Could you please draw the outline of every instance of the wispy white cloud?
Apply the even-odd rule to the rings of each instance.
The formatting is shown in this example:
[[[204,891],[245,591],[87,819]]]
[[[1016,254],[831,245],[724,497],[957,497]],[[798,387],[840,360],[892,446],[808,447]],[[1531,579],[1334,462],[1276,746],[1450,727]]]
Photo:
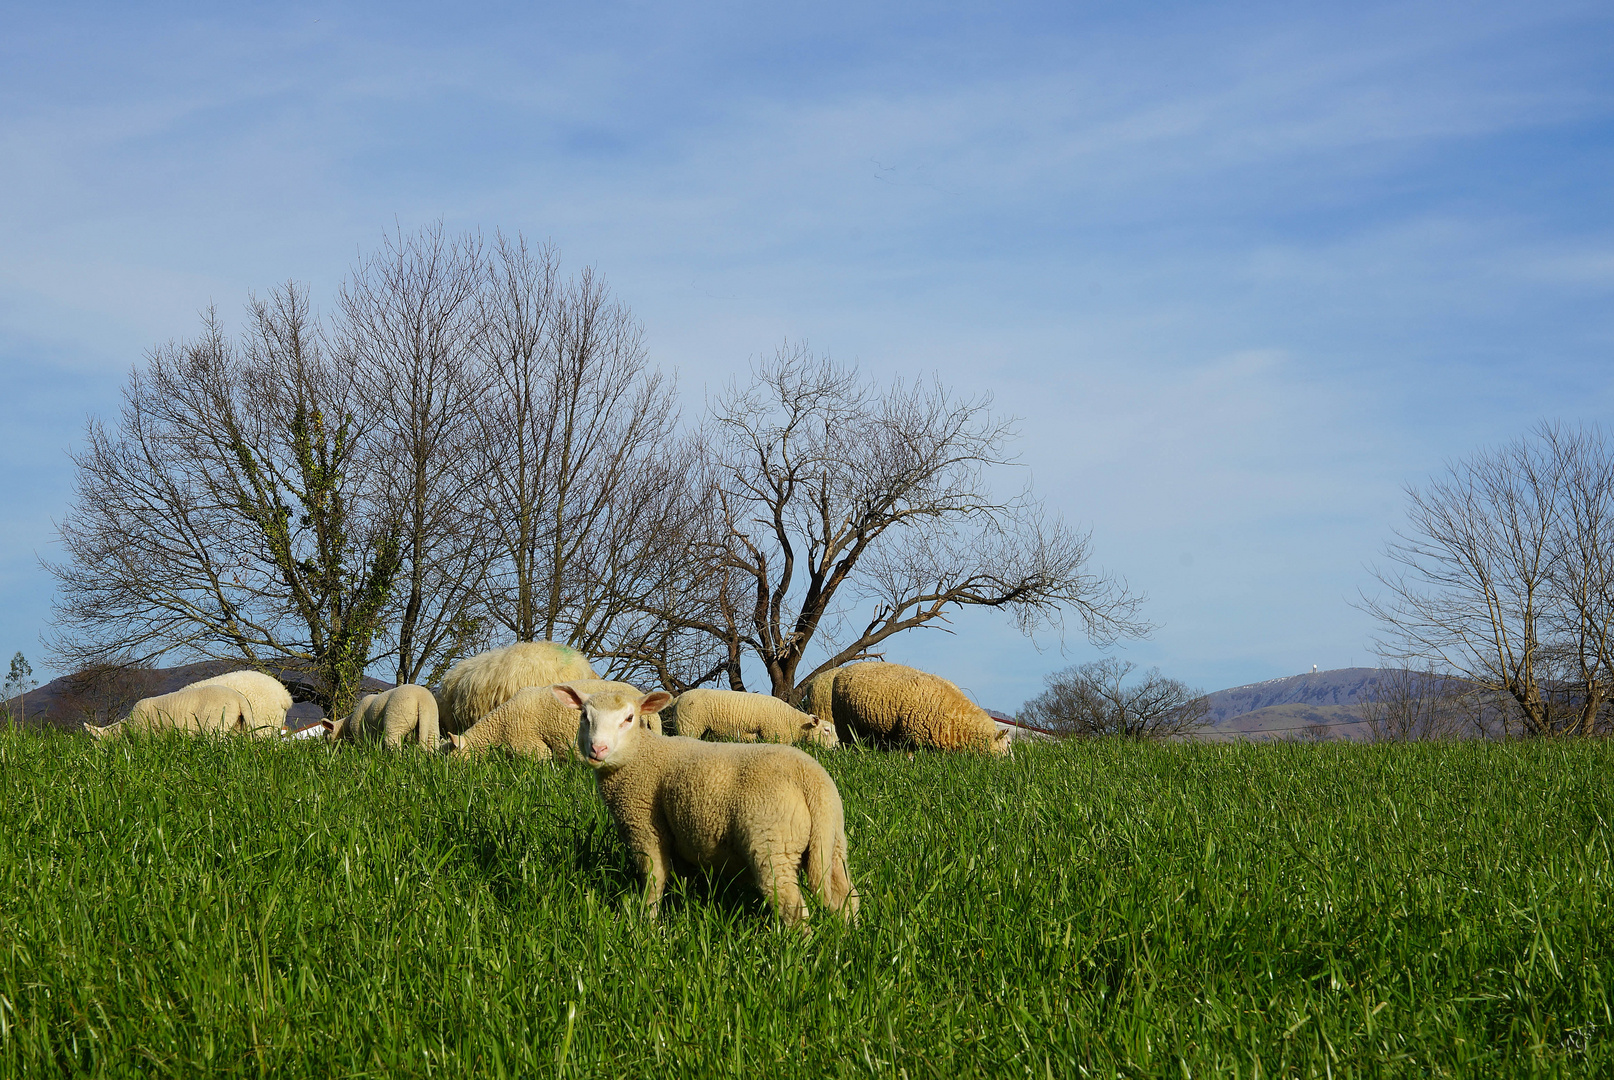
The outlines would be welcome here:
[[[596,262],[648,325],[653,348],[696,398],[788,334],[887,375],[932,371],[1024,418],[1023,459],[1037,486],[1068,517],[1092,524],[1100,557],[1150,592],[1165,630],[1133,653],[1211,685],[1366,658],[1362,621],[1344,602],[1399,508],[1399,485],[1445,456],[1610,397],[1596,365],[1614,330],[1606,305],[1614,237],[1603,188],[1614,103],[1610,17],[1597,5],[1392,4],[1323,11],[1195,5],[1109,17],[1052,5],[917,14],[873,6],[801,16],[708,5],[671,15],[628,6],[563,13],[471,8],[456,17],[367,5],[230,13],[36,17],[0,46],[0,361],[106,380],[85,399],[104,408],[125,368],[151,343],[190,332],[209,301],[233,318],[247,292],[294,276],[327,291],[384,229],[431,221],[555,237],[571,260]],[[967,648],[933,635],[902,647],[956,664],[992,704],[1017,705],[1051,664],[990,617],[961,617]],[[64,469],[11,480],[10,503],[62,509]],[[42,592],[0,581],[16,625],[39,622]],[[72,437],[81,413],[52,397],[41,439]]]

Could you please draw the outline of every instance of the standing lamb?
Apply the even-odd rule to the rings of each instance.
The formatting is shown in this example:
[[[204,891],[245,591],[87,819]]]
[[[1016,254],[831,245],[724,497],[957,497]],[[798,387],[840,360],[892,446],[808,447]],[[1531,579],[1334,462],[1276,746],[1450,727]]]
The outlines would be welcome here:
[[[503,747],[512,753],[547,760],[553,758],[570,760],[577,756],[577,716],[571,708],[557,701],[549,686],[523,689],[479,720],[463,733],[452,733],[448,737],[452,745],[448,752],[452,756],[477,753],[493,747]],[[641,691],[627,683],[593,679],[578,679],[568,683],[586,694],[614,691],[642,697]],[[659,735],[662,731],[660,714],[653,711],[641,717],[641,726]]]
[[[269,675],[258,671],[243,669],[215,676],[189,685],[196,686],[214,685],[228,687],[241,693],[247,700],[251,709],[247,733],[259,739],[279,735],[284,725],[287,711],[293,706],[292,695],[280,681]]]
[[[840,668],[833,682],[833,707],[835,719],[858,736],[887,747],[913,743],[940,749],[975,749],[1002,756],[1010,752],[1009,731],[999,730],[988,714],[964,695],[956,685],[940,677],[895,663],[865,662]]]
[[[714,870],[747,870],[778,916],[788,925],[804,924],[809,917],[797,876],[805,867],[809,885],[827,907],[851,922],[859,905],[849,874],[843,808],[835,782],[813,758],[792,746],[723,744],[678,737],[653,737],[638,719],[667,705],[667,693],[643,695],[608,690],[590,695],[565,684],[549,688],[558,701],[583,713],[577,727],[577,747],[594,771],[599,789],[635,867],[644,876],[646,905],[654,917],[675,859]]]
[[[433,752],[437,751],[439,736],[438,709],[436,699],[428,688],[413,684],[404,684],[383,692],[366,695],[359,700],[350,716],[334,723],[330,732],[330,738],[352,741],[379,741],[390,750],[401,747],[406,737],[413,735],[421,747]]]
[[[694,689],[681,694],[669,707],[674,730],[678,736],[733,741],[790,744],[800,741],[808,741],[828,749],[839,745],[834,728],[810,713],[804,713],[769,695],[720,689]]]
[[[142,699],[136,702],[127,716],[105,727],[84,723],[85,731],[97,738],[113,738],[135,731],[175,730],[190,733],[218,732],[236,734],[245,730],[252,714],[250,704],[240,692],[227,686],[196,684],[171,693]]]
[[[519,642],[461,660],[444,677],[439,698],[441,728],[446,733],[462,733],[525,687],[542,687],[561,682],[598,677],[583,654],[567,646],[551,642]]]

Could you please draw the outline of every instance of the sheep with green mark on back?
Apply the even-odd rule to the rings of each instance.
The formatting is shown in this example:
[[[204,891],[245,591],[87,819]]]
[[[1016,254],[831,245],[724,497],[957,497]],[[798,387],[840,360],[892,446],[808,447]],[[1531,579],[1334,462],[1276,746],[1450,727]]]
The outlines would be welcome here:
[[[446,733],[462,733],[525,687],[541,687],[572,680],[597,678],[586,656],[571,647],[552,642],[519,642],[460,660],[445,676],[438,699],[440,710],[440,727]]]

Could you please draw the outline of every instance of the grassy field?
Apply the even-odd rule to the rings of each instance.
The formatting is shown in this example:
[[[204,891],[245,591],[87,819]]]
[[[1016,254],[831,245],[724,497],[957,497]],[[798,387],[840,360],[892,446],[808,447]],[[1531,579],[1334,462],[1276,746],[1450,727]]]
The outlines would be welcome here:
[[[843,791],[863,922],[847,931],[822,918],[810,938],[775,929],[747,887],[698,881],[671,894],[660,925],[635,917],[621,851],[585,770],[494,758],[463,766],[414,754],[167,738],[98,746],[83,737],[0,734],[0,1075],[517,1076],[1457,1076],[1614,1074],[1614,919],[1610,904],[1614,745],[1595,743],[1373,747],[1342,745],[1137,746],[1095,742],[1022,752],[1010,761],[939,755],[821,754]]]

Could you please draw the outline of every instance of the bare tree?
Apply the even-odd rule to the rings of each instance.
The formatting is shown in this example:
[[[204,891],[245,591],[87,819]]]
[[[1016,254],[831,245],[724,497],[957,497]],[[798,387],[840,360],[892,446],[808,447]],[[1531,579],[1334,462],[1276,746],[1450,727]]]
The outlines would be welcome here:
[[[292,661],[312,668],[322,705],[334,715],[349,707],[373,653],[400,563],[396,524],[366,490],[373,468],[350,369],[329,357],[314,328],[306,291],[291,284],[252,304],[242,345],[229,341],[211,312],[198,339],[157,349],[130,377],[117,430],[91,420],[87,446],[73,456],[77,470],[72,508],[58,528],[67,560],[46,566],[58,577],[57,626],[49,644],[60,666],[71,668],[151,659],[171,650],[253,664]]]
[[[1019,718],[1040,728],[1060,734],[1078,736],[1110,735],[1136,739],[1162,739],[1186,734],[1196,730],[1210,710],[1207,697],[1178,680],[1168,678],[1152,667],[1133,683],[1127,682],[1137,665],[1112,657],[1056,671],[1045,678],[1048,689],[1022,706]]]
[[[1466,685],[1430,667],[1420,670],[1388,666],[1381,668],[1372,687],[1362,698],[1359,710],[1375,741],[1424,741],[1450,739],[1476,732],[1472,696]]]
[[[679,434],[675,385],[647,364],[641,326],[588,268],[575,279],[562,279],[553,248],[530,249],[522,239],[498,238],[488,265],[483,297],[484,357],[490,390],[480,416],[479,452],[469,459],[481,497],[481,525],[494,550],[485,592],[492,617],[518,640],[561,640],[606,663],[615,675],[652,677],[676,690],[696,678],[710,646],[664,612],[702,612],[707,604],[697,588],[704,579],[695,533],[711,515],[697,504],[699,463],[692,444]]]
[[[388,236],[379,252],[361,260],[339,293],[335,339],[339,361],[354,370],[370,423],[375,459],[385,464],[373,475],[389,515],[398,522],[401,566],[389,627],[397,683],[436,683],[449,666],[481,640],[483,625],[479,602],[488,556],[466,513],[477,480],[462,466],[475,451],[476,415],[483,404],[479,301],[482,282],[481,245],[474,236],[445,237],[440,224],[410,236]]]
[[[713,404],[708,436],[712,508],[722,528],[711,557],[720,598],[720,617],[686,620],[724,645],[731,686],[741,686],[737,660],[742,650],[762,662],[774,695],[791,701],[814,673],[878,653],[881,643],[909,629],[944,624],[948,613],[969,605],[1006,609],[1024,633],[1049,625],[1063,633],[1065,613],[1074,611],[1090,641],[1102,643],[1148,631],[1137,612],[1142,598],[1090,565],[1090,538],[1049,517],[1027,490],[1005,498],[991,493],[986,469],[1000,463],[1014,424],[990,416],[990,399],[958,399],[934,382],[874,387],[851,369],[814,356],[805,346],[785,346],[758,368],[749,386],[733,385]],[[803,676],[802,659],[821,633],[828,639],[825,660]]]
[[[110,662],[82,668],[65,677],[57,706],[70,713],[77,713],[89,722],[102,724],[126,715],[138,700],[158,693],[162,680],[148,662]]]
[[[1389,566],[1375,572],[1386,594],[1362,599],[1362,607],[1382,623],[1378,647],[1389,663],[1452,675],[1480,694],[1500,695],[1514,704],[1502,728],[1528,735],[1589,734],[1602,726],[1614,661],[1614,462],[1600,430],[1543,424],[1528,437],[1453,464],[1423,488],[1409,488],[1409,523],[1385,551]]]

